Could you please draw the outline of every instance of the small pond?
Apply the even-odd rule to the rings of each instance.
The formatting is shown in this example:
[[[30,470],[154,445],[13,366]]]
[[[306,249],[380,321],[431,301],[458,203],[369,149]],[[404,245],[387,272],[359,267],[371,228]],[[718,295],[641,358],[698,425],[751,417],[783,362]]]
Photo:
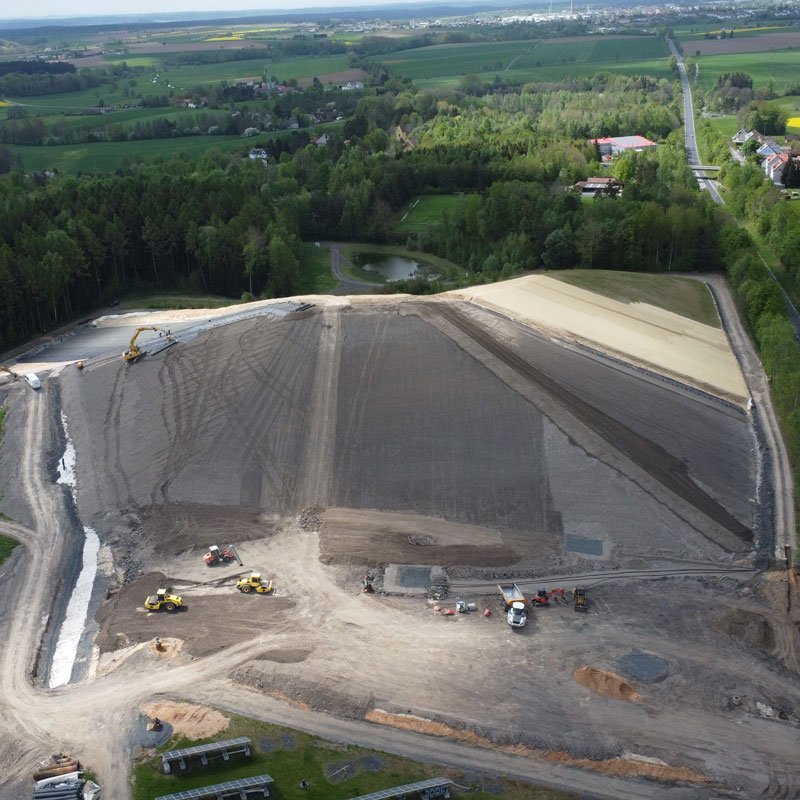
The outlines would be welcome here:
[[[441,273],[435,266],[428,263],[400,256],[366,252],[354,253],[352,258],[355,265],[366,271],[378,273],[382,279],[388,282],[402,280],[420,276],[430,279],[435,279],[441,277]]]

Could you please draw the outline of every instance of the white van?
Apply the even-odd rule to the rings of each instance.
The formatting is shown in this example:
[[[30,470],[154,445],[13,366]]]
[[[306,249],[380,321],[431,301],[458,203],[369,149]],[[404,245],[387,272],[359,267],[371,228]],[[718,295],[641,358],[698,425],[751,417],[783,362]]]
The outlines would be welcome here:
[[[29,386],[35,390],[41,389],[41,382],[38,376],[34,373],[28,373],[23,376],[25,380]]]

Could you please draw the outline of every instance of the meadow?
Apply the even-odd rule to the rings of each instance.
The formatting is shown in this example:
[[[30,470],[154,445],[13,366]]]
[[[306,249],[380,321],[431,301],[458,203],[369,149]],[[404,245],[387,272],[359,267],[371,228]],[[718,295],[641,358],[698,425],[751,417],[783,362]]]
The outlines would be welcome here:
[[[443,214],[451,213],[455,210],[462,199],[462,195],[423,195],[413,199],[410,203],[401,210],[396,227],[397,231],[402,232],[417,231],[441,222]]]

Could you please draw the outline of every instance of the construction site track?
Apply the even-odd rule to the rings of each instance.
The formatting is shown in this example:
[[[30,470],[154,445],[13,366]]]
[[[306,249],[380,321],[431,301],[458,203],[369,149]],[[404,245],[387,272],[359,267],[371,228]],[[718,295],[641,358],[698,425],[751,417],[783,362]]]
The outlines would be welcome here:
[[[516,578],[515,583],[522,587],[531,587],[557,583],[579,583],[590,586],[610,580],[649,580],[666,578],[732,576],[753,577],[757,572],[753,567],[730,567],[709,565],[704,567],[692,567],[660,569],[623,570],[598,571],[572,574],[543,576],[532,578]],[[481,591],[491,592],[496,589],[497,579],[487,579],[478,581],[454,581],[449,584],[450,589]]]

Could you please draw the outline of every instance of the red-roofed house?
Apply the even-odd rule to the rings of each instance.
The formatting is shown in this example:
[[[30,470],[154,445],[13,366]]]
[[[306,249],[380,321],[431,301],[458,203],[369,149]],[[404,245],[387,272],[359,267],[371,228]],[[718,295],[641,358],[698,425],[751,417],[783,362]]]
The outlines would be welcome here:
[[[616,155],[629,150],[636,150],[653,149],[657,147],[657,143],[651,141],[640,135],[616,137],[609,137],[589,140],[593,143],[597,143],[601,156],[612,155]]]
[[[789,153],[778,153],[766,158],[764,162],[764,167],[766,175],[777,185],[782,185],[782,177],[783,171],[789,161],[790,157]]]

